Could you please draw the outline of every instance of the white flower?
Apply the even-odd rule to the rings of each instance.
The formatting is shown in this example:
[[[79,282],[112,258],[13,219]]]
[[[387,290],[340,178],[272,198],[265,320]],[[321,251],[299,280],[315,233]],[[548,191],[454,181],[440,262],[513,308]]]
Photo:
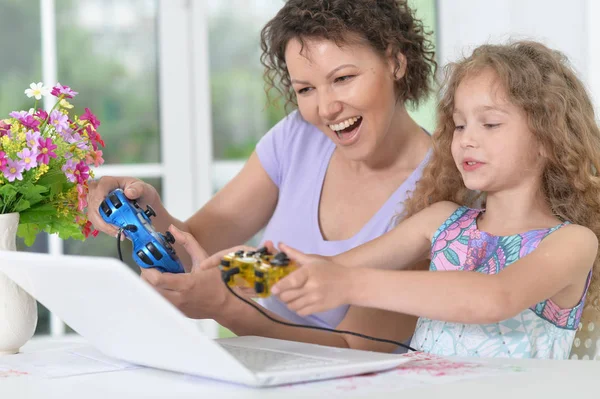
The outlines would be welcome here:
[[[37,84],[35,83],[31,83],[29,89],[26,89],[24,93],[30,98],[34,96],[36,100],[40,100],[42,97],[50,94],[50,92],[49,88],[45,87],[42,82],[38,82]]]

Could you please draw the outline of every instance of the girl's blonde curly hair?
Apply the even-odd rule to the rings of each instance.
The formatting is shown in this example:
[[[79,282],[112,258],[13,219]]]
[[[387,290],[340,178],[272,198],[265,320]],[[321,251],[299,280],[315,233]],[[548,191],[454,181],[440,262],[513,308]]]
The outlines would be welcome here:
[[[508,101],[526,111],[529,128],[544,149],[546,157],[542,186],[548,203],[558,217],[589,228],[600,238],[600,140],[600,132],[590,97],[563,54],[537,42],[520,41],[504,45],[484,45],[477,48],[470,57],[449,65],[445,68],[447,77],[438,107],[438,126],[433,136],[433,154],[410,198],[405,203],[404,213],[399,218],[411,216],[429,205],[441,201],[451,201],[457,204],[474,207],[478,205],[477,201],[485,200],[484,195],[471,191],[465,186],[451,153],[451,144],[455,127],[453,120],[455,93],[458,86],[464,79],[490,68],[496,73],[507,94]],[[586,302],[597,308],[600,286],[599,255],[596,259],[591,283]]]

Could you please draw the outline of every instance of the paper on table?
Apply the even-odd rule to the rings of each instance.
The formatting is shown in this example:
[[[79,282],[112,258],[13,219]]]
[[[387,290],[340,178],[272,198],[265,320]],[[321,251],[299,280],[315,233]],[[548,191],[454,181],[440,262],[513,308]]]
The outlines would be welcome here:
[[[83,347],[72,349],[51,350],[35,353],[25,353],[0,357],[0,378],[6,378],[27,376],[53,378],[57,378],[87,374],[117,371],[141,367],[132,364],[108,357],[91,347]]]

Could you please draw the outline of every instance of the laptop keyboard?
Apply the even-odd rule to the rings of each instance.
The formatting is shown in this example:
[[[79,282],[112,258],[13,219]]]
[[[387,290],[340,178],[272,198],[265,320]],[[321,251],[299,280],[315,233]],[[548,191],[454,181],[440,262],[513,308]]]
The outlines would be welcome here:
[[[348,361],[341,360],[318,358],[271,350],[233,346],[221,343],[222,347],[235,357],[248,368],[257,372],[264,372],[288,370],[300,369],[327,366],[345,363]]]

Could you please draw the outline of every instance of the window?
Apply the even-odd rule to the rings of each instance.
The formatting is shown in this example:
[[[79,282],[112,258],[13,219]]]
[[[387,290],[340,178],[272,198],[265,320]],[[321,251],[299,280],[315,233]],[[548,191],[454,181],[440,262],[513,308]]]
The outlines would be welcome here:
[[[190,199],[197,190],[190,174],[180,173],[179,170],[192,170],[191,153],[182,153],[181,147],[188,149],[191,129],[180,128],[177,111],[183,108],[177,102],[192,103],[189,91],[172,92],[164,87],[190,87],[191,62],[181,64],[178,59],[179,53],[190,53],[190,32],[185,28],[191,19],[188,5],[165,0],[0,0],[1,14],[2,48],[11,53],[0,66],[0,111],[4,116],[13,110],[29,107],[26,97],[18,95],[32,82],[42,81],[51,86],[57,81],[70,86],[80,93],[73,102],[79,114],[87,106],[102,120],[99,130],[105,141],[104,156],[106,163],[96,171],[96,176],[107,175],[136,176],[155,186],[161,194],[165,185],[179,185],[183,188],[163,197],[166,207],[177,209],[176,217],[188,217],[196,207]],[[116,239],[102,234],[85,242],[68,240],[64,242],[55,236],[40,235],[31,249],[18,242],[18,250],[96,256],[117,256]],[[65,326],[40,305],[37,334],[61,335],[67,331]],[[131,258],[131,244],[125,240],[122,250],[125,260],[133,270],[139,270]],[[161,44],[177,54],[159,61],[158,54],[170,51],[160,48]],[[184,123],[190,126],[192,111],[185,113]],[[185,43],[184,49],[164,44],[172,42]]]

